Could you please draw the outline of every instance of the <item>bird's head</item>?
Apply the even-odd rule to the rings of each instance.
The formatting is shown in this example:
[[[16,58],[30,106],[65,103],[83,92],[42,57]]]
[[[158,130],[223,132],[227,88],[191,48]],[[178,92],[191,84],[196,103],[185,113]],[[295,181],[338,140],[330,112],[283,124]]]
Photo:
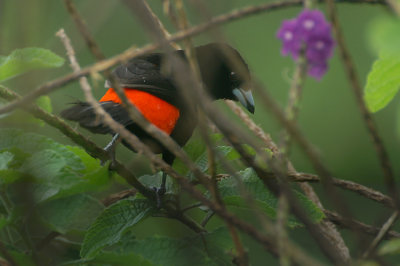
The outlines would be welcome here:
[[[255,108],[254,101],[250,88],[250,73],[247,65],[237,50],[226,44],[222,43],[212,43],[205,45],[196,47],[196,53],[203,81],[211,96],[216,99],[229,99],[239,101],[249,112],[254,113]]]

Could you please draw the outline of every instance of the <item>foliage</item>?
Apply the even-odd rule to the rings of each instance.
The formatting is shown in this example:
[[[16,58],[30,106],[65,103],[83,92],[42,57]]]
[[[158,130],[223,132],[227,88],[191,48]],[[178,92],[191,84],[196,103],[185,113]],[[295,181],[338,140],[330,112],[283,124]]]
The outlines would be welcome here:
[[[16,265],[167,265],[231,265],[238,262],[238,242],[244,243],[244,252],[253,256],[256,244],[245,235],[246,229],[231,228],[228,221],[216,215],[207,223],[213,212],[209,207],[201,204],[183,190],[173,178],[167,177],[167,193],[163,197],[163,206],[158,209],[154,199],[147,198],[137,192],[132,196],[122,198],[106,207],[104,201],[132,187],[126,182],[121,182],[109,162],[103,163],[90,155],[82,147],[65,145],[65,138],[58,133],[48,133],[52,130],[45,123],[25,111],[19,110],[0,115],[1,125],[0,136],[0,265],[11,256]],[[216,187],[222,203],[229,213],[249,226],[256,228],[261,237],[269,238],[278,232],[282,238],[272,243],[276,249],[287,233],[289,240],[302,247],[298,251],[314,252],[304,237],[305,226],[290,212],[282,222],[278,217],[287,214],[277,206],[281,203],[276,195],[267,188],[252,168],[242,161],[240,153],[227,144],[226,136],[219,134],[210,135],[216,154],[215,169],[210,169],[209,152],[203,141],[194,139],[183,148],[202,173],[209,175],[215,172],[217,180]],[[395,99],[400,86],[400,21],[387,14],[373,20],[367,29],[368,35],[367,41],[376,57],[366,78],[364,100],[371,113],[382,109]],[[290,20],[280,34],[285,49],[296,59],[302,51],[301,42],[306,42],[309,47],[306,54],[309,65],[309,74],[319,79],[328,72],[326,62],[333,54],[334,41],[331,36],[331,28],[320,11],[304,10],[296,21],[292,34],[298,34],[301,27],[309,17],[322,22],[322,36],[325,42],[325,50],[319,53],[313,50],[321,39],[301,37],[296,44],[285,42],[284,30],[289,28]],[[63,66],[65,60],[49,50],[40,48],[17,49],[5,56],[0,56],[0,82],[15,85],[21,80],[15,78],[29,71]],[[300,191],[295,184],[290,184],[290,192],[316,227],[328,218],[323,211]],[[197,183],[197,179],[184,163],[176,159],[173,168],[196,187],[207,200],[214,200],[209,189]],[[391,239],[378,246],[376,254],[382,260],[394,258],[400,254],[400,243],[398,239]],[[137,179],[150,189],[160,186],[161,172],[143,175]],[[52,113],[58,102],[44,94],[33,102],[48,113]],[[265,232],[258,219],[261,215],[275,225],[270,232]],[[242,145],[257,163],[262,163],[250,146]],[[358,265],[378,265],[372,260],[358,261]],[[192,225],[205,231],[201,233],[189,232]],[[266,60],[257,52],[256,56],[264,64]],[[130,171],[135,172],[136,168],[125,162]],[[221,157],[229,163],[230,169],[224,166]],[[0,108],[9,102],[0,99]],[[268,149],[268,156],[277,156]],[[370,210],[364,206],[356,211]],[[322,132],[323,126],[313,126]],[[341,150],[341,160],[346,152]],[[333,59],[331,68],[336,67]],[[274,38],[267,36],[268,42]],[[94,78],[98,73],[91,73]],[[239,240],[234,237],[237,232]]]
[[[50,51],[46,49],[40,48],[25,48],[14,50],[9,56],[0,56],[0,81],[4,81],[11,78],[33,69],[48,68],[59,67],[63,65],[64,59],[58,56]]]

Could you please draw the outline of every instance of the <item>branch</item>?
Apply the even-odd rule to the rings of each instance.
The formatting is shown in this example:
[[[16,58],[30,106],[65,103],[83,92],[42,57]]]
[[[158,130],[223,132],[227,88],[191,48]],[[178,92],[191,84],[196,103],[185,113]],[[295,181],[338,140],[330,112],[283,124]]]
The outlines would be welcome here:
[[[400,213],[396,210],[389,218],[382,227],[377,235],[368,248],[363,254],[362,256],[364,259],[369,257],[375,250],[376,248],[379,244],[385,237],[398,218],[399,214]]]
[[[390,195],[394,200],[397,208],[400,210],[400,201],[397,187],[392,168],[388,155],[378,131],[376,124],[363,99],[363,92],[356,71],[354,64],[345,42],[338,18],[335,5],[333,0],[325,0],[327,7],[329,16],[332,22],[334,32],[337,42],[342,62],[348,79],[354,92],[359,110],[373,142],[376,153],[377,153],[384,176],[385,183]]]
[[[371,226],[355,220],[351,219],[347,219],[334,212],[326,210],[324,210],[324,213],[328,219],[339,226],[340,226],[351,229],[352,230],[356,230],[370,235],[375,236],[380,232],[380,228]],[[400,233],[399,233],[395,231],[390,231],[385,235],[384,239],[396,238],[400,238]]]
[[[69,12],[76,26],[83,37],[87,45],[92,53],[98,60],[102,60],[106,58],[105,57],[98,46],[87,27],[85,22],[82,17],[81,17],[72,0],[64,0],[64,3],[68,12]]]

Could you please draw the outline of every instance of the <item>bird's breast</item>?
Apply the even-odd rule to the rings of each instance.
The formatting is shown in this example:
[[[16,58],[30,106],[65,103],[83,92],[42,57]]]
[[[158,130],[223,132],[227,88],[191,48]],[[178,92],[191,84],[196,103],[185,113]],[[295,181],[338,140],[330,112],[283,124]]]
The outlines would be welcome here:
[[[126,97],[130,100],[147,120],[166,133],[171,134],[177,122],[180,115],[180,112],[178,108],[171,104],[147,92],[130,88],[124,88],[125,93]],[[110,88],[106,93],[100,100],[100,102],[111,101],[117,103],[121,103],[121,100],[113,88]]]

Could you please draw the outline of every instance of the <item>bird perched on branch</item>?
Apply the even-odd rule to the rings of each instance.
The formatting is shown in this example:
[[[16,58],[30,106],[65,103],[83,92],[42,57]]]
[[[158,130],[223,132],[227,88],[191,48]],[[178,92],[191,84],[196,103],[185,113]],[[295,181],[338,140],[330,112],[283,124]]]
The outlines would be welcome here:
[[[171,136],[180,146],[184,146],[192,134],[197,124],[196,99],[187,100],[183,95],[178,87],[178,81],[179,75],[174,75],[168,55],[161,53],[152,53],[132,59],[128,63],[118,66],[112,73],[124,91],[127,97],[146,119],[160,129]],[[250,112],[254,113],[254,101],[250,90],[247,86],[250,79],[249,70],[244,60],[236,50],[227,44],[219,43],[212,43],[194,48],[204,89],[213,99],[230,99],[238,101]],[[105,85],[108,90],[99,102],[106,112],[110,114],[112,118],[138,137],[143,142],[149,146],[154,153],[161,153],[165,162],[171,165],[176,157],[158,141],[149,135],[132,120],[125,108],[121,105],[121,101],[117,94],[111,86],[110,82],[106,81]],[[61,116],[66,119],[78,122],[83,127],[94,133],[103,134],[113,134],[113,139],[104,149],[113,152],[119,135],[108,127],[104,122],[98,119],[92,106],[85,102],[78,102],[71,107],[61,112]],[[161,187],[156,190],[158,198],[165,193],[166,174],[164,172]],[[171,55],[186,60],[184,50],[176,50]],[[134,150],[130,145],[122,141],[129,149]],[[190,88],[186,88],[190,92]]]

